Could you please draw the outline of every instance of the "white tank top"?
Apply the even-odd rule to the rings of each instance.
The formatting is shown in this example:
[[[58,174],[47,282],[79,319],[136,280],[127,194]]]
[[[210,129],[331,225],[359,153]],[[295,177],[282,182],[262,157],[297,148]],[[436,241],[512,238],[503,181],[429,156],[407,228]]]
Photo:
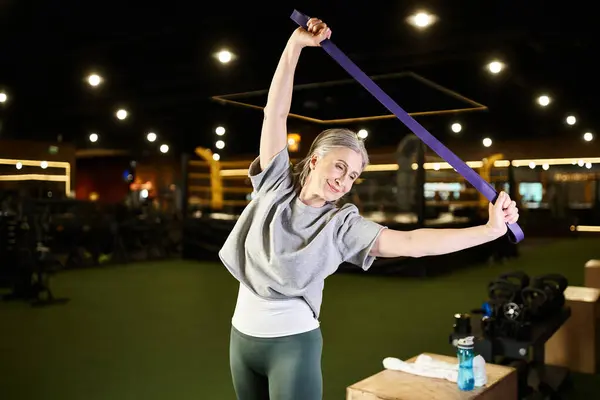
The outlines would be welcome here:
[[[244,284],[240,283],[236,306],[232,320],[232,325],[239,331],[247,335],[257,337],[278,337],[292,335],[306,332],[318,328],[320,325],[309,305],[303,299],[275,300],[268,300],[257,296],[248,289]]]

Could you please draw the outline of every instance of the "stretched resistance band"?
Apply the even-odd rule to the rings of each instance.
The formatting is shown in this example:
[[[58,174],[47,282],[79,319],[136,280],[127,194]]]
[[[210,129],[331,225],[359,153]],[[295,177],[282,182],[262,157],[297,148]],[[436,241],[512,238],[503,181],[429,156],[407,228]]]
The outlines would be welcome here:
[[[408,128],[436,153],[447,162],[485,197],[491,202],[495,204],[498,194],[492,185],[486,181],[477,173],[434,137],[405,111],[360,69],[329,39],[326,39],[319,44],[330,56],[383,105],[389,110]],[[518,224],[507,224],[509,237],[514,244],[520,242],[525,236]],[[291,16],[292,20],[306,29],[309,18],[295,9]]]

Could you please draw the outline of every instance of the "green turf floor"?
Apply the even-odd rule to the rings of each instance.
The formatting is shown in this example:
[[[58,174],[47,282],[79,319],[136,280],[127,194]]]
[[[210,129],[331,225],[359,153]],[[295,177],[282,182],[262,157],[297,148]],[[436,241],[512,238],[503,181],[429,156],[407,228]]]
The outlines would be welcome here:
[[[0,303],[0,399],[5,400],[109,400],[140,399],[149,400],[234,399],[228,368],[228,343],[231,317],[237,293],[237,284],[219,264],[182,261],[170,261],[64,272],[54,278],[53,287],[56,295],[71,297],[71,302],[66,305],[37,309],[18,303]],[[484,265],[461,270],[442,277],[414,279],[353,274],[339,274],[327,279],[321,319],[324,341],[323,360],[325,399],[344,399],[347,386],[382,369],[381,360],[388,356],[407,358],[422,352],[453,353],[447,341],[453,322],[453,314],[479,306],[486,296],[485,288],[488,281],[504,270],[522,269],[532,275],[553,272],[564,273],[575,286],[583,283],[583,265],[588,259],[600,257],[597,238],[554,241],[523,247],[521,257],[506,265]],[[600,376],[575,376],[575,393],[566,398],[600,398]]]

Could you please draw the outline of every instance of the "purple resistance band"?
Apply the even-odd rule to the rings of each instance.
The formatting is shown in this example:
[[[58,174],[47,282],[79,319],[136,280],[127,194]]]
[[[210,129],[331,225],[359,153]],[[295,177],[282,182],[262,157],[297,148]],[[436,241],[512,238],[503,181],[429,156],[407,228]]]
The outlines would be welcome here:
[[[498,196],[493,186],[484,179],[440,142],[406,112],[361,70],[329,39],[325,39],[320,44],[325,51],[360,84],[366,89],[383,105],[389,110],[429,147],[449,164],[491,202],[495,202]],[[509,238],[514,243],[518,243],[525,237],[520,225],[516,224],[507,224],[509,232]],[[309,18],[295,9],[290,18],[303,28],[307,28]]]

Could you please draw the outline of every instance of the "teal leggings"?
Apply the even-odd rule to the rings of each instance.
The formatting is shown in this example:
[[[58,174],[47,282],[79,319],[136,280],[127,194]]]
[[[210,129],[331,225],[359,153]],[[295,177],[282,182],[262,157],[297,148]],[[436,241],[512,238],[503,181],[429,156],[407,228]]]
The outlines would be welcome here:
[[[230,341],[230,365],[234,388],[238,400],[322,400],[322,383],[321,360],[323,339],[320,328],[300,334],[273,338],[259,338],[246,335],[232,327]]]

